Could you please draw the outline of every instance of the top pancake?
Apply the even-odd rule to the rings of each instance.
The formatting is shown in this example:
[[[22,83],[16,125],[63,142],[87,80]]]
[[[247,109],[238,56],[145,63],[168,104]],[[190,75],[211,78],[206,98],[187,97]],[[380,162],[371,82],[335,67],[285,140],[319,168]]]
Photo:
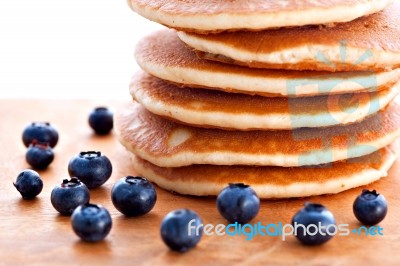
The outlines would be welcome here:
[[[216,32],[228,30],[238,30],[242,29],[253,30],[257,30],[280,27],[325,24],[339,22],[347,22],[355,19],[381,10],[387,6],[393,0],[316,0],[312,1],[306,0],[277,0],[273,1],[257,0],[236,0],[232,1],[216,0],[128,0],[128,3],[132,9],[141,15],[151,20],[165,25],[169,27],[181,29],[186,31],[201,32]]]
[[[190,46],[202,52],[200,56],[215,60],[261,68],[304,70],[344,71],[361,70],[375,70],[392,69],[400,66],[400,2],[396,2],[379,13],[357,19],[351,22],[338,24],[334,27],[314,26],[269,30],[258,32],[252,32],[244,31],[205,35],[180,32],[179,37]]]
[[[400,69],[384,72],[347,72],[341,73],[306,71],[295,71],[260,69],[255,69],[199,59],[178,37],[174,30],[162,30],[154,33],[142,39],[136,46],[135,57],[137,62],[143,70],[159,78],[192,87],[198,87],[222,90],[229,92],[237,92],[267,96],[288,96],[293,97],[364,91],[377,91],[384,85],[394,83],[399,79]]]

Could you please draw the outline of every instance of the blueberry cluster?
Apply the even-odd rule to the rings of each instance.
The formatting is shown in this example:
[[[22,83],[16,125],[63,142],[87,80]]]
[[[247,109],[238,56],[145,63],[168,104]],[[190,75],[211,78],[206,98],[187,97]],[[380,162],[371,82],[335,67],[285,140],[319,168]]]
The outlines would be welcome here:
[[[61,215],[71,215],[72,230],[84,241],[95,242],[103,240],[111,230],[112,224],[112,219],[107,209],[99,205],[90,203],[90,190],[99,187],[109,179],[112,173],[112,164],[108,158],[97,151],[79,152],[72,158],[68,165],[69,179],[65,179],[53,188],[50,199],[53,206]],[[126,176],[115,183],[111,191],[111,200],[115,208],[126,216],[134,217],[144,215],[153,209],[157,200],[157,194],[155,188],[147,179],[137,176]],[[161,238],[170,249],[181,252],[185,252],[197,245],[202,237],[202,230],[189,232],[188,228],[195,230],[202,229],[202,220],[198,214],[188,209],[179,209],[169,212],[163,219],[160,226]],[[216,206],[221,216],[231,223],[237,223],[244,224],[256,217],[260,210],[260,200],[255,191],[248,185],[241,183],[234,183],[227,186],[219,194],[216,200]],[[299,230],[296,235],[297,239],[305,245],[320,245],[330,240],[334,235],[327,231],[336,223],[334,216],[324,205],[313,203],[307,203],[292,217],[292,225],[298,225]],[[58,132],[48,123],[32,123],[23,132],[23,142],[28,148],[26,159],[31,166],[36,169],[44,169],[51,163],[54,157],[52,149],[58,142]],[[362,223],[366,225],[373,225],[382,221],[387,213],[387,204],[384,196],[374,191],[363,190],[353,203],[354,216]],[[31,199],[37,196],[43,189],[43,182],[38,173],[32,170],[24,170],[18,176],[14,185],[24,199]],[[112,114],[104,107],[95,109],[90,115],[89,123],[96,133],[102,135],[109,133],[113,127]],[[326,228],[310,235],[302,229],[311,225]]]
[[[61,184],[55,186],[51,193],[51,202],[54,208],[62,215],[72,215],[72,226],[77,235],[86,241],[94,242],[104,239],[111,229],[111,217],[106,209],[98,205],[89,203],[90,197],[89,188],[96,188],[102,185],[110,178],[112,171],[112,166],[110,160],[99,152],[90,151],[88,152],[82,152],[72,158],[69,163],[68,168],[70,179],[64,179]],[[53,149],[58,142],[59,136],[57,131],[49,122],[33,122],[23,130],[22,139],[24,144],[28,149],[26,155],[26,161],[35,169],[46,169],[54,159],[54,154]],[[18,176],[14,185],[24,199],[31,199],[37,196],[43,190],[43,182],[39,174],[33,170],[24,170]],[[113,115],[106,107],[93,109],[89,116],[89,124],[96,134],[103,135],[108,134],[111,130],[113,126]],[[153,204],[147,204],[145,210],[139,210],[143,214],[149,211],[153,207],[155,202],[155,193],[153,196],[154,200]]]
[[[28,149],[26,155],[26,161],[35,169],[42,170],[47,168],[51,164],[54,159],[54,154],[53,149],[56,145],[58,143],[59,137],[58,131],[48,122],[33,122],[24,128],[22,138],[23,143]],[[96,107],[89,115],[88,123],[97,135],[106,135],[113,129],[113,114],[107,107]]]
[[[304,208],[300,209],[292,218],[292,226],[297,224],[299,229],[296,233],[296,237],[303,245],[319,245],[324,243],[331,239],[334,234],[332,225],[336,225],[335,219],[332,213],[323,205],[314,203],[305,203]],[[220,192],[217,198],[217,209],[223,217],[231,223],[237,222],[242,224],[252,220],[258,214],[260,207],[260,201],[253,189],[247,185],[239,183],[237,184],[230,184]],[[353,205],[354,216],[362,223],[366,225],[374,225],[382,221],[385,217],[387,213],[387,204],[384,196],[379,194],[375,191],[364,190],[356,199]],[[315,233],[309,234],[302,229],[311,226],[320,226],[322,229]]]

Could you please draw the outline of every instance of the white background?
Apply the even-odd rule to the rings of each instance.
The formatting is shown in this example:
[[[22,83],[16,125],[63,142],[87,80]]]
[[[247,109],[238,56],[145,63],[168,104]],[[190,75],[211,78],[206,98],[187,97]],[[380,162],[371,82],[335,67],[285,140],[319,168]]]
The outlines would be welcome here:
[[[138,68],[133,57],[134,46],[140,38],[153,31],[163,27],[141,17],[133,12],[128,6],[125,0],[0,0],[0,98],[114,98],[129,99],[128,86],[130,78]]]

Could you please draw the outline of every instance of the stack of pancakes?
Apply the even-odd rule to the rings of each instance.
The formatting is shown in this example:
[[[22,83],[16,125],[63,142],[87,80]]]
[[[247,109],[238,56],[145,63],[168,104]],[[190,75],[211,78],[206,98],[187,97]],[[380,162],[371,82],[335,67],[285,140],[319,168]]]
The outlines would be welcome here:
[[[389,0],[283,1],[239,0],[232,1],[218,0],[128,0],[132,9],[143,16],[172,28],[156,32],[141,40],[136,48],[135,57],[143,71],[133,77],[130,88],[134,102],[125,108],[116,118],[116,128],[121,142],[131,153],[136,171],[163,188],[184,194],[197,195],[216,195],[229,183],[241,182],[251,185],[262,198],[298,197],[334,193],[367,184],[387,175],[387,171],[396,159],[398,148],[395,140],[400,134],[400,109],[394,100],[400,89],[400,18],[400,4]]]

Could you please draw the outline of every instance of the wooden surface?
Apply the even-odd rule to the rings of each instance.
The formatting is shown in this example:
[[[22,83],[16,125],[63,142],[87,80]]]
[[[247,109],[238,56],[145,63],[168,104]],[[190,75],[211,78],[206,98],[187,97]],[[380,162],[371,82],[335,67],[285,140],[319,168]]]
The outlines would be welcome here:
[[[158,200],[154,209],[147,215],[137,218],[126,218],[113,207],[110,198],[110,191],[114,182],[123,176],[136,174],[130,165],[128,154],[118,142],[114,134],[106,137],[95,137],[87,124],[87,116],[92,108],[105,102],[88,101],[0,100],[0,107],[0,251],[0,265],[172,265],[231,265],[236,264],[251,265],[369,265],[374,263],[382,265],[393,265],[400,262],[400,198],[400,164],[396,163],[391,170],[389,176],[369,186],[384,194],[389,203],[389,210],[386,218],[380,225],[383,229],[384,236],[336,236],[325,245],[318,247],[307,247],[300,245],[294,237],[290,237],[284,242],[279,237],[257,236],[252,241],[246,241],[244,236],[204,236],[196,248],[184,254],[169,251],[159,237],[159,225],[165,214],[174,209],[183,207],[192,209],[200,215],[205,223],[219,224],[226,223],[217,212],[214,198],[199,198],[174,195],[157,188]],[[91,191],[91,202],[102,204],[110,211],[113,219],[113,228],[105,241],[93,244],[81,242],[73,232],[70,225],[70,218],[61,216],[51,207],[50,196],[51,189],[64,178],[68,177],[67,166],[69,159],[79,151],[97,150],[102,152],[110,158],[114,169],[112,177],[103,187]],[[44,191],[34,200],[23,200],[12,184],[20,171],[28,167],[24,158],[26,150],[21,141],[22,129],[31,121],[48,121],[57,126],[61,138],[55,149],[55,160],[47,170],[40,172],[44,183]],[[352,211],[352,202],[362,189],[355,189],[336,195],[292,200],[262,201],[260,214],[251,222],[274,223],[290,223],[291,218],[305,201],[319,202],[327,206],[335,215],[337,223],[348,223],[350,228],[361,226],[354,217]],[[106,105],[116,110],[123,103],[107,101]]]

